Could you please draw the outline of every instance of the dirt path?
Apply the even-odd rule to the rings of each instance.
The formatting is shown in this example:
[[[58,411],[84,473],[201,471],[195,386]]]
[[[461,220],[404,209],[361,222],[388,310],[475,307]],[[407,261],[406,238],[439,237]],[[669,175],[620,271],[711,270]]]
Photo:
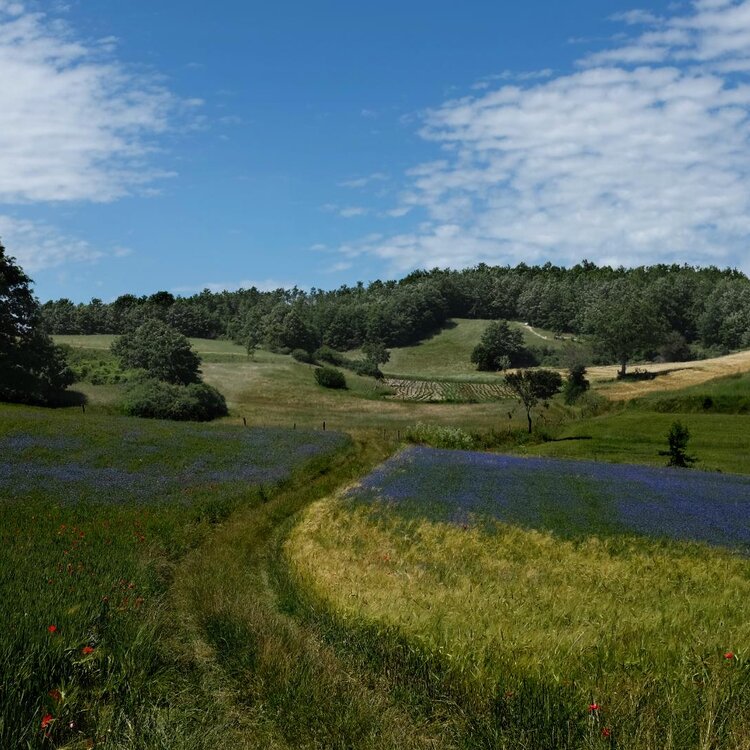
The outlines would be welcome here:
[[[617,365],[590,367],[587,372],[588,376],[592,383],[600,385],[599,391],[611,400],[624,400],[659,391],[680,389],[705,382],[712,379],[738,373],[750,371],[750,350],[716,358],[690,362],[639,365],[643,369],[662,374],[652,380],[640,381],[616,381],[616,374],[618,369]]]
[[[523,326],[530,332],[534,335],[546,341],[550,340],[549,337],[543,335],[537,331],[528,323],[524,323]]]

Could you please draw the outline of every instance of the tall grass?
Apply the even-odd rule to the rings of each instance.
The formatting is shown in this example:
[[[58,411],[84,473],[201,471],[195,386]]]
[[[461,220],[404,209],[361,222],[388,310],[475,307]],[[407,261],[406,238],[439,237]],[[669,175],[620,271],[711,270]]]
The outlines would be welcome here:
[[[217,526],[239,508],[263,505],[279,491],[280,485],[307,471],[311,460],[320,467],[347,441],[332,434],[183,425],[3,405],[0,412],[0,748],[80,747],[127,748],[215,748],[230,719],[221,713],[205,714],[205,706],[214,704],[194,664],[177,659],[182,624],[171,602],[170,586],[185,554],[209,540]]]
[[[285,545],[294,581],[316,606],[330,606],[349,631],[369,633],[375,628],[382,640],[402,634],[424,655],[424,664],[440,676],[433,686],[473,717],[475,746],[574,748],[613,746],[636,749],[746,748],[750,740],[750,668],[746,646],[750,640],[750,566],[745,558],[695,545],[658,543],[624,537],[561,540],[552,535],[498,524],[490,531],[419,520],[407,521],[329,499],[312,506]]]

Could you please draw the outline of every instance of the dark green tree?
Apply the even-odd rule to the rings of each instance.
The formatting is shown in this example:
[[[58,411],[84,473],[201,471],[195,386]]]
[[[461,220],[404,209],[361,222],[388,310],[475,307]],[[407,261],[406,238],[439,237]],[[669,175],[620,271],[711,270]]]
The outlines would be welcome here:
[[[690,433],[687,427],[677,420],[672,424],[667,437],[669,447],[669,451],[660,451],[658,455],[669,456],[668,466],[687,468],[696,462],[697,458],[687,455],[687,445],[690,437]]]
[[[30,403],[50,403],[58,393],[73,382],[73,375],[67,364],[63,351],[54,344],[43,328],[40,307],[30,288],[31,280],[16,263],[15,259],[7,256],[4,248],[0,242],[0,400]]]
[[[517,329],[511,328],[507,321],[499,321],[489,324],[482,335],[481,340],[471,353],[471,362],[477,365],[477,370],[490,371],[496,371],[527,364],[529,359],[529,352],[525,347],[522,333]]]
[[[524,370],[506,375],[504,379],[504,388],[508,396],[520,402],[526,411],[528,423],[528,432],[532,433],[532,411],[540,402],[547,408],[549,400],[562,388],[562,379],[559,373],[549,370],[540,369],[538,370]]]
[[[586,367],[582,364],[576,364],[570,368],[567,378],[564,385],[564,393],[565,403],[569,405],[574,403],[579,397],[589,389],[590,384],[586,376]]]
[[[390,353],[382,341],[368,341],[363,344],[362,348],[362,352],[366,360],[370,362],[376,366],[387,363],[390,359]]]
[[[620,365],[619,377],[625,377],[627,364],[638,355],[645,353],[659,345],[667,333],[666,321],[653,302],[632,285],[618,284],[599,296],[586,312],[586,330],[593,335],[598,350],[602,356],[606,357]]]
[[[132,333],[121,335],[112,345],[112,351],[120,360],[122,367],[128,369],[143,369],[153,378],[175,384],[185,385],[200,382],[200,359],[193,351],[187,338],[165,323],[156,318],[145,322]]]

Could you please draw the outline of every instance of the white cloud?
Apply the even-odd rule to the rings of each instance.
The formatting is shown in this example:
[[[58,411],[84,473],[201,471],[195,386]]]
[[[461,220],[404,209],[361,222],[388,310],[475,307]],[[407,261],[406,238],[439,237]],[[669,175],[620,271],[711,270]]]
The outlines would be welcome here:
[[[32,276],[37,271],[73,262],[94,262],[104,257],[104,253],[94,248],[86,241],[65,235],[55,228],[46,224],[0,215],[0,237],[8,255],[15,257],[22,268]]]
[[[376,172],[366,176],[348,180],[339,183],[340,186],[354,188],[362,188],[374,182],[385,181],[389,179],[388,175],[382,172]]]
[[[342,208],[338,211],[339,215],[344,218],[351,218],[361,216],[367,213],[367,209],[363,207],[357,206],[351,206]]]
[[[174,99],[156,81],[133,74],[111,56],[112,40],[90,44],[76,39],[72,31],[59,20],[26,10],[21,3],[0,2],[0,190],[0,202],[13,203],[79,200],[88,201],[111,201],[157,179],[162,173],[148,162],[154,146],[151,138],[165,130]],[[190,100],[189,107],[199,106],[198,100]]]
[[[735,72],[750,69],[750,1],[699,0],[683,15],[661,20],[636,13],[623,20],[649,26],[640,36],[586,58],[580,71],[535,82],[518,82],[445,103],[425,115],[420,135],[440,146],[443,158],[409,169],[403,205],[421,209],[422,223],[412,231],[388,238],[372,238],[341,247],[345,256],[369,253],[385,259],[398,273],[415,267],[460,266],[481,262],[507,263],[545,261],[573,263],[584,257],[601,262],[630,265],[658,262],[685,262],[750,267],[750,84]]]

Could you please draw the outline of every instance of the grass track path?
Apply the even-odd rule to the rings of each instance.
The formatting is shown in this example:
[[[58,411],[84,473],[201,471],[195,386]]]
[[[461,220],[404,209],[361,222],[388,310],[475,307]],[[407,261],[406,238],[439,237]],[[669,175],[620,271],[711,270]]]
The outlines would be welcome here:
[[[368,442],[357,442],[332,460],[319,462],[314,479],[307,473],[304,480],[293,480],[264,505],[239,512],[216,532],[210,543],[190,555],[181,567],[174,584],[173,595],[185,643],[183,656],[200,669],[206,690],[215,696],[216,709],[224,714],[224,725],[232,726],[218,747],[235,748],[404,748],[451,748],[437,726],[429,727],[397,703],[381,677],[356,668],[326,645],[314,627],[295,620],[280,610],[272,581],[272,568],[279,549],[279,533],[300,509],[362,475],[387,457],[394,449]]]

